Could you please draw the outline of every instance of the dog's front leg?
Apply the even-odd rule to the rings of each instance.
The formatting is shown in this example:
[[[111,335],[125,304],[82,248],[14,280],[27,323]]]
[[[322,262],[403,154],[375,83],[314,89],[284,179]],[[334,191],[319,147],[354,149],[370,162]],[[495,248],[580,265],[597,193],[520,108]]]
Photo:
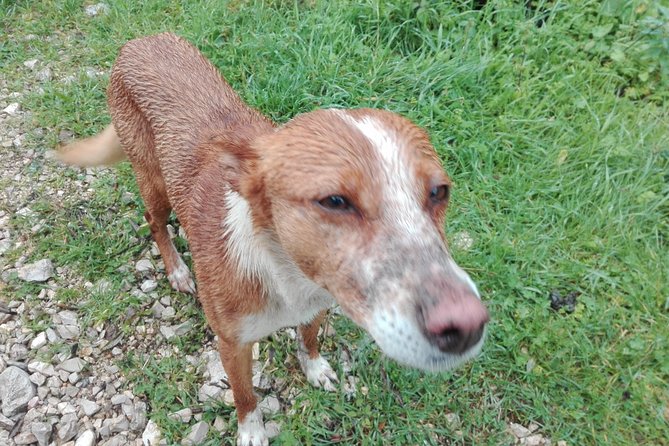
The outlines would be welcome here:
[[[227,373],[229,382],[233,392],[238,419],[238,429],[237,446],[267,446],[269,442],[265,429],[261,412],[257,405],[257,399],[253,390],[252,379],[252,343],[241,344],[234,340],[225,340],[220,337],[219,350],[223,365]]]
[[[311,323],[299,326],[298,337],[298,350],[297,354],[300,365],[308,380],[312,385],[318,388],[322,388],[328,391],[336,391],[335,383],[339,382],[337,376],[326,359],[319,353],[318,333],[320,326],[328,311],[324,310],[317,315]]]

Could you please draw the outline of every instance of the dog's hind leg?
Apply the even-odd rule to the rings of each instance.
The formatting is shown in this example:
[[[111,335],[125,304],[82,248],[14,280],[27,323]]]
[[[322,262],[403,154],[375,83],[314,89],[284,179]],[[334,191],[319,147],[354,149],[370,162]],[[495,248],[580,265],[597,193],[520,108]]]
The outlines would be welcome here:
[[[195,285],[190,272],[187,266],[177,251],[167,231],[167,220],[171,211],[171,207],[159,163],[156,157],[154,134],[150,125],[139,108],[128,94],[118,71],[114,70],[110,79],[109,98],[109,103],[114,125],[124,150],[132,164],[140,191],[146,207],[145,218],[149,225],[153,238],[157,244],[165,265],[168,280],[174,289],[181,292],[196,294]]]
[[[196,289],[190,271],[178,252],[171,239],[167,230],[167,223],[171,210],[171,206],[168,199],[164,184],[160,175],[153,172],[142,163],[135,163],[132,155],[128,154],[133,164],[141,194],[145,203],[146,211],[144,216],[149,225],[153,238],[157,245],[165,265],[168,280],[173,289],[185,293],[196,294]],[[158,166],[149,162],[148,166]]]
[[[327,311],[321,311],[310,324],[300,325],[298,333],[298,349],[297,354],[299,363],[309,382],[315,387],[324,389],[328,391],[336,391],[335,385],[338,381],[337,376],[326,359],[319,353],[318,332],[320,327],[326,315]]]
[[[148,181],[140,182],[140,188],[147,210],[145,213],[145,218],[149,224],[152,235],[158,247],[164,262],[168,280],[173,289],[185,293],[196,294],[195,285],[190,272],[187,266],[177,251],[171,239],[167,230],[167,222],[171,209],[165,195],[160,194],[152,185],[147,185]]]

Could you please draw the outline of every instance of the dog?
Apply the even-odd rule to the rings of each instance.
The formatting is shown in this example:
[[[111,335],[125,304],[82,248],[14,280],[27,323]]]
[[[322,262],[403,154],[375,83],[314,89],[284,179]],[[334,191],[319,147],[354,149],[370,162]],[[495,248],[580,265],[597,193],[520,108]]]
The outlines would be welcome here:
[[[111,165],[127,157],[132,165],[146,209],[145,217],[163,259],[168,280],[176,291],[196,294],[194,279],[169,237],[165,224],[172,209],[187,233],[197,282],[197,296],[219,341],[218,349],[233,392],[238,418],[237,446],[267,446],[268,440],[252,383],[252,344],[284,326],[298,326],[298,361],[310,384],[331,391],[336,390],[337,375],[319,351],[317,333],[329,307],[336,302],[347,316],[368,332],[387,355],[403,364],[428,371],[448,370],[477,355],[483,345],[489,314],[471,277],[454,262],[448,250],[444,229],[451,184],[425,131],[397,114],[377,109],[324,109],[301,114],[280,127],[245,104],[195,46],[172,34],[166,33],[130,41],[123,46],[112,70],[107,99],[113,122],[101,134],[66,147],[56,155],[65,163],[81,166]]]

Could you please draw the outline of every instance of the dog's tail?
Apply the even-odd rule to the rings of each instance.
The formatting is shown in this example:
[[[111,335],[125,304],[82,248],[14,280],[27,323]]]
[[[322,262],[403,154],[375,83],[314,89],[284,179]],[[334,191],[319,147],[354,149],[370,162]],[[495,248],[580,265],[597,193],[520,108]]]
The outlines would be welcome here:
[[[112,124],[109,124],[102,132],[95,136],[85,139],[76,141],[61,148],[53,154],[55,158],[64,163],[83,167],[90,167],[115,164],[126,158],[117,134]]]

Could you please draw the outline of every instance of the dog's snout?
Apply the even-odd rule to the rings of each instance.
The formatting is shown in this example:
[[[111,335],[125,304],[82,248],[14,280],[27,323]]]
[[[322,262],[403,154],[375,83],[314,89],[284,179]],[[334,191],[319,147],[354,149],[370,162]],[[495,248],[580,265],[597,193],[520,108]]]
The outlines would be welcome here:
[[[489,320],[489,314],[484,304],[473,294],[468,294],[455,300],[451,298],[444,298],[434,306],[421,308],[422,316],[419,321],[423,326],[427,339],[444,353],[462,354],[477,344],[483,335],[486,324]]]

